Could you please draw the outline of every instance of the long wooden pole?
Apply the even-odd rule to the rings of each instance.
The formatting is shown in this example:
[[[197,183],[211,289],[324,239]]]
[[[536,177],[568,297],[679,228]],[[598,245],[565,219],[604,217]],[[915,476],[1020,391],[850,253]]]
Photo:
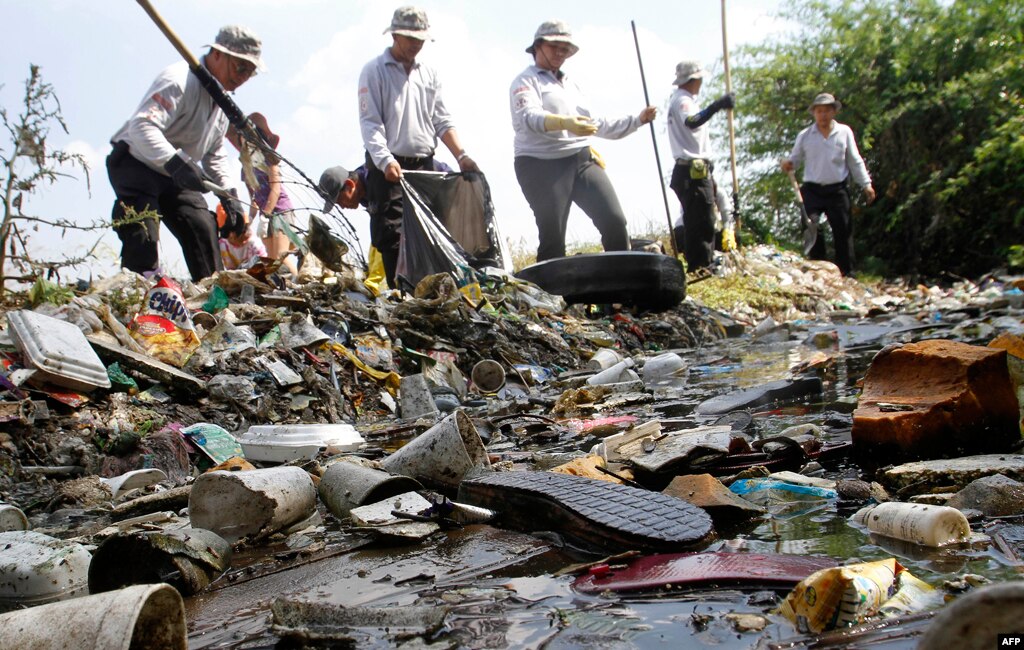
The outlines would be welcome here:
[[[730,149],[730,161],[732,177],[732,189],[734,224],[735,229],[738,233],[740,228],[739,195],[736,156],[734,118],[734,109],[728,109],[727,117],[728,121]],[[731,80],[727,31],[726,0],[721,0],[721,19],[726,93],[731,93]]]
[[[674,257],[678,257],[679,253],[676,247],[675,240],[673,233],[672,222],[665,186],[661,162],[656,139],[656,135],[653,120],[649,124],[658,173],[658,183],[661,189],[668,227],[668,237],[671,249]],[[636,22],[631,20],[631,25],[636,51],[644,94],[645,106],[651,106],[650,102],[648,92],[635,23]]]

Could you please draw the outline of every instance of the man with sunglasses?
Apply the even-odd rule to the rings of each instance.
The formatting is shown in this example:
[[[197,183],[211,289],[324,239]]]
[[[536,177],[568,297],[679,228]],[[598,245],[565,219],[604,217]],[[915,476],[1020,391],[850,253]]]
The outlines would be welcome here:
[[[183,61],[165,68],[151,85],[138,107],[111,140],[113,150],[106,162],[110,181],[116,195],[113,216],[114,227],[122,243],[121,259],[123,267],[139,273],[159,272],[159,227],[161,220],[179,242],[192,279],[197,281],[222,269],[216,216],[209,209],[202,193],[208,191],[207,181],[221,187],[229,187],[231,182],[224,140],[228,125],[227,117]],[[223,27],[200,62],[228,93],[234,91],[264,67],[260,56],[262,43],[249,29],[235,25]],[[245,229],[245,211],[237,198],[220,197],[227,216],[223,234],[239,233]],[[136,211],[155,210],[161,219],[125,220],[126,206]],[[184,164],[175,154],[180,148],[190,160]]]
[[[391,25],[383,31],[392,35],[392,44],[383,53],[366,64],[360,74],[358,86],[358,104],[361,132],[366,152],[366,197],[370,214],[370,242],[381,254],[389,287],[397,287],[395,278],[401,241],[403,198],[400,182],[403,170],[434,170],[434,152],[439,138],[457,161],[461,172],[472,173],[481,171],[462,146],[450,115],[442,99],[441,84],[436,70],[416,59],[430,34],[427,16],[421,8],[404,6],[394,12]]]

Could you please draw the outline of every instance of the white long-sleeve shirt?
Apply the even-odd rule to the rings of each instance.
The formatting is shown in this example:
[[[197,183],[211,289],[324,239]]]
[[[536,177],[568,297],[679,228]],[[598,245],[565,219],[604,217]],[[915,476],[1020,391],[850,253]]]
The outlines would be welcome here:
[[[692,160],[706,158],[710,148],[710,136],[707,123],[694,129],[684,124],[687,118],[700,112],[701,108],[694,95],[683,88],[677,88],[672,95],[667,115],[669,137],[672,154],[675,159]]]
[[[433,155],[438,139],[455,126],[442,98],[440,81],[436,71],[431,67],[416,61],[407,75],[403,65],[395,60],[388,47],[384,53],[366,64],[360,75],[358,85],[358,106],[361,130],[364,146],[376,166],[382,170],[398,156],[419,158]]]
[[[135,112],[111,139],[111,143],[126,142],[132,155],[158,173],[167,175],[163,168],[179,148],[195,160],[201,162],[204,169],[214,182],[223,187],[231,184],[227,154],[224,148],[224,139],[228,126],[227,117],[190,71],[186,62],[178,62],[164,69],[153,82]]]
[[[514,146],[514,155],[550,159],[566,157],[590,146],[586,136],[577,136],[567,131],[544,131],[544,119],[548,114],[585,116],[592,118],[597,129],[596,136],[608,139],[619,139],[636,131],[642,124],[637,116],[609,119],[592,114],[585,96],[576,84],[563,74],[560,79],[552,72],[532,64],[516,77],[510,87],[510,106],[515,133]]]
[[[847,125],[834,121],[828,137],[823,136],[815,123],[799,133],[789,159],[797,167],[804,163],[803,181],[812,183],[827,185],[843,182],[852,174],[855,183],[862,188],[871,186],[871,180],[865,164],[857,146],[853,132]]]

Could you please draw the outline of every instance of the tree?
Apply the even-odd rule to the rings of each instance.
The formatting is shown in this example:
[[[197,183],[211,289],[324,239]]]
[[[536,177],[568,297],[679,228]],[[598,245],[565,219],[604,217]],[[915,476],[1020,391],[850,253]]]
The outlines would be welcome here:
[[[936,275],[947,271],[975,276],[1003,262],[1011,245],[1020,243],[1024,208],[1019,188],[1024,167],[1024,0],[960,0],[951,4],[930,0],[823,1],[799,0],[785,16],[798,25],[796,32],[778,40],[740,50],[735,75],[739,104],[739,158],[750,171],[745,176],[749,215],[777,236],[795,240],[798,235],[797,209],[775,162],[790,149],[797,133],[810,122],[805,109],[817,92],[830,91],[845,104],[839,119],[854,129],[880,197],[873,206],[855,208],[855,232],[858,254],[886,260],[891,272]]]
[[[0,296],[4,291],[8,280],[34,280],[46,274],[53,274],[58,268],[88,261],[92,251],[78,258],[64,257],[58,260],[46,261],[35,258],[29,251],[30,232],[42,226],[60,229],[62,237],[67,230],[96,230],[110,224],[95,223],[83,225],[66,218],[49,219],[25,212],[27,195],[35,194],[40,188],[72,175],[61,170],[69,167],[81,169],[89,186],[89,167],[83,155],[47,147],[47,139],[54,124],[67,133],[59,101],[51,85],[43,81],[39,66],[31,65],[22,102],[24,112],[12,117],[4,107],[0,107],[0,121],[9,138],[0,142],[0,197],[3,201],[3,218],[0,222]]]

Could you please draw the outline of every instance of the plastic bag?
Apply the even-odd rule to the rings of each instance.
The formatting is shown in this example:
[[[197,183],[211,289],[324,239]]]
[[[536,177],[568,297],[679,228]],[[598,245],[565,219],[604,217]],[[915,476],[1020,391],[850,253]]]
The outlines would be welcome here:
[[[141,344],[148,354],[161,361],[177,367],[182,367],[200,343],[179,285],[169,278],[162,278],[147,293],[141,309],[131,322],[130,330],[133,338]]]
[[[898,577],[906,569],[891,557],[886,560],[825,569],[815,572],[796,586],[788,595],[780,608],[780,613],[795,624],[802,633],[818,633],[859,623],[869,616],[876,614],[899,591],[900,583]]]
[[[329,224],[315,214],[310,214],[309,229],[307,236],[307,242],[310,252],[318,258],[324,266],[339,273],[344,270],[344,263],[343,259],[348,250],[348,246],[340,236],[334,232]]]

